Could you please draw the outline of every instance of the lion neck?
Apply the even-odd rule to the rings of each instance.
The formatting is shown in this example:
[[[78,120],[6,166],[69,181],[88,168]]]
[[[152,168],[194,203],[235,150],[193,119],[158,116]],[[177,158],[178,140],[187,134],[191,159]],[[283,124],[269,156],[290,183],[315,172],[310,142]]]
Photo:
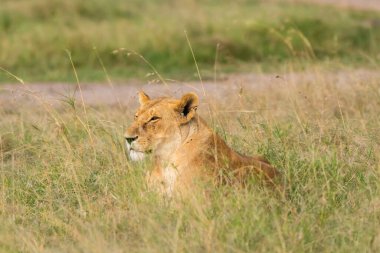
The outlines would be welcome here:
[[[160,149],[155,152],[155,160],[161,164],[166,166],[165,164],[171,163],[172,157],[178,150],[181,146],[191,139],[197,134],[201,131],[207,128],[205,124],[201,118],[197,114],[187,123],[179,126],[176,138],[162,146]]]
[[[196,133],[199,132],[202,122],[201,123],[200,119],[198,115],[196,115],[186,124],[182,125],[179,127],[181,136],[181,145],[183,144],[189,139]]]

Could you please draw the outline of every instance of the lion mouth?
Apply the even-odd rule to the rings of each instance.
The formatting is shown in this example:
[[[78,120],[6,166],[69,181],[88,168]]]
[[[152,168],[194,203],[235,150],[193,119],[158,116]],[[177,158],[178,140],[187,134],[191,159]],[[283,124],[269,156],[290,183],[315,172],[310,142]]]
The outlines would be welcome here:
[[[133,149],[129,143],[127,141],[126,143],[126,147],[128,155],[128,158],[129,156],[130,160],[135,161],[139,161],[144,159],[145,157],[145,152],[143,152]]]
[[[143,152],[138,151],[131,149],[128,152],[128,154],[129,158],[133,161],[139,161],[144,159],[145,155],[145,153]]]

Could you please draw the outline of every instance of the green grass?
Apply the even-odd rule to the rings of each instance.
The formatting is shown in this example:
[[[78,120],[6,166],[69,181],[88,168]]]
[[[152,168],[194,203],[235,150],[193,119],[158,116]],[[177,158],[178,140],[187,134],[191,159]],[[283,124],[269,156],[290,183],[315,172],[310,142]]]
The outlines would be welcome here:
[[[262,153],[283,172],[287,183],[288,198],[280,199],[266,189],[251,183],[244,189],[232,186],[206,187],[210,193],[206,197],[201,194],[202,187],[195,189],[192,197],[170,203],[145,187],[144,174],[150,165],[129,163],[124,153],[123,132],[134,116],[132,109],[120,107],[86,107],[86,114],[80,104],[62,103],[61,107],[9,105],[0,108],[0,213],[0,251],[5,252],[378,252],[380,248],[380,162],[379,80],[356,81],[354,86],[337,86],[322,75],[313,74],[310,82],[297,85],[291,82],[283,86],[243,93],[239,96],[230,95],[228,104],[211,104],[213,118],[202,103],[199,109],[208,122],[217,122],[216,127],[232,147],[246,154]],[[251,110],[255,113],[227,113],[232,107]]]
[[[292,63],[300,69],[306,64],[334,62],[345,66],[378,66],[380,50],[380,30],[377,24],[380,17],[380,13],[337,9],[330,6],[309,5],[303,4],[294,5],[285,2],[269,1],[188,1],[178,2],[169,0],[161,1],[129,1],[115,0],[111,3],[106,0],[83,1],[75,0],[62,1],[52,0],[2,0],[0,11],[0,66],[27,81],[75,81],[71,65],[66,50],[70,51],[81,80],[86,81],[105,81],[105,75],[99,59],[101,59],[111,78],[115,80],[123,80],[129,78],[145,79],[146,74],[153,71],[138,56],[132,55],[128,57],[125,52],[113,53],[117,49],[122,48],[139,53],[155,66],[166,78],[178,78],[185,80],[196,78],[194,64],[184,32],[186,30],[200,66],[205,77],[212,76],[216,56],[218,71],[228,72],[260,70],[267,71],[276,70],[284,64]],[[10,82],[15,81],[8,74],[0,72],[0,82]]]

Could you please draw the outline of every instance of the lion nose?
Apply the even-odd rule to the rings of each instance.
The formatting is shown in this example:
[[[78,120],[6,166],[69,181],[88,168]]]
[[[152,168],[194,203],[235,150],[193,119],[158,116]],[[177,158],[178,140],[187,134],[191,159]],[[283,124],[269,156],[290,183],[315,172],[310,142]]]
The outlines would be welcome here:
[[[134,136],[136,137],[125,137],[126,141],[130,144],[138,138],[138,136]]]

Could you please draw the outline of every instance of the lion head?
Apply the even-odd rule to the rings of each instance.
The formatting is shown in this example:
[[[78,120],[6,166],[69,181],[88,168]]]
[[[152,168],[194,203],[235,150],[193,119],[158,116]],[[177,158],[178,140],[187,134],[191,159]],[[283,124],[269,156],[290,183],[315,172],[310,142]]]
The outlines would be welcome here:
[[[194,118],[199,101],[198,96],[194,93],[188,93],[183,95],[181,99],[170,98],[166,97],[153,99],[143,92],[139,92],[139,99],[140,107],[135,114],[134,120],[126,131],[125,135],[127,152],[131,160],[140,160],[144,158],[146,154],[151,153],[155,155],[170,155],[181,143],[181,126],[189,123]]]

